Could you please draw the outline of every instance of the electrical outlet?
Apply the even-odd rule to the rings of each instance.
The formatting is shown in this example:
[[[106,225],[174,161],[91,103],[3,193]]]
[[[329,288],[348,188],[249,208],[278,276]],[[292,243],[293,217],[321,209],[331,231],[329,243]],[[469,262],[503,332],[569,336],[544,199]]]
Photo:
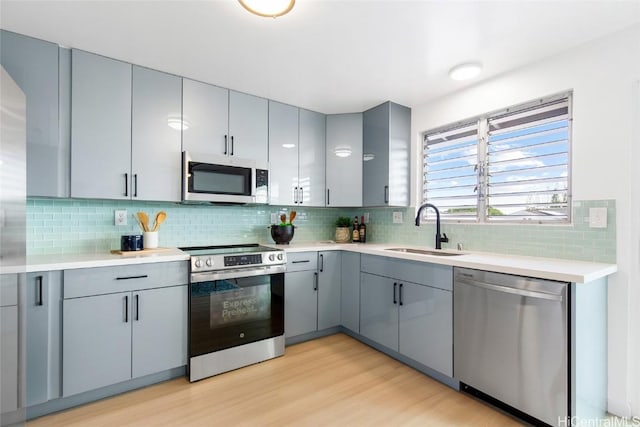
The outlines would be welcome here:
[[[277,224],[278,222],[278,214],[276,213],[271,213],[270,218],[270,223],[273,224]]]
[[[607,228],[607,207],[600,207],[598,208],[589,208],[589,228]]]
[[[371,221],[370,220],[369,213],[367,212],[366,211],[363,215],[364,219],[364,223],[367,224]]]
[[[400,211],[394,211],[393,214],[393,223],[396,224],[402,224],[403,222],[403,213]]]
[[[114,219],[114,224],[117,226],[126,226],[127,224],[127,210],[115,210]]]

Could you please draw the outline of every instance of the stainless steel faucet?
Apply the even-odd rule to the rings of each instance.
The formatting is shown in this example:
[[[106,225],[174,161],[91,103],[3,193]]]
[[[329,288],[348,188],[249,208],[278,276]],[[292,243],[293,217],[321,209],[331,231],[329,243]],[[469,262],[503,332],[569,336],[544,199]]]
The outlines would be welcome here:
[[[423,209],[429,207],[433,208],[436,214],[436,228],[435,245],[435,249],[442,249],[441,244],[443,242],[447,243],[449,240],[445,232],[441,237],[440,214],[438,209],[434,204],[426,203],[419,207],[416,217],[415,222],[415,226],[420,226],[420,219]]]

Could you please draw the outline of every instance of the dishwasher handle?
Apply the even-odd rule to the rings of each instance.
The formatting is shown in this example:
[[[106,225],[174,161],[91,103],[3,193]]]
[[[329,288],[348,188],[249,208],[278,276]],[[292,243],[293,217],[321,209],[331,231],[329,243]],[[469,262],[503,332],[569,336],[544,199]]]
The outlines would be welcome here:
[[[478,287],[490,290],[506,293],[522,296],[555,301],[563,301],[562,295],[545,293],[515,288],[499,285],[487,283],[465,278],[458,277],[456,279],[456,284],[464,284]]]

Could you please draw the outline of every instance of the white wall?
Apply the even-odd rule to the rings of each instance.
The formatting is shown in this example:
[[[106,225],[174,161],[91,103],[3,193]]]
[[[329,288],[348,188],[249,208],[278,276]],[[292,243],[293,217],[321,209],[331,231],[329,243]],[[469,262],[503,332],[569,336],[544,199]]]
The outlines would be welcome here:
[[[609,278],[609,411],[623,416],[640,415],[640,367],[640,334],[636,312],[640,306],[638,259],[637,244],[640,239],[639,214],[637,201],[640,195],[631,174],[638,171],[640,151],[633,164],[631,148],[638,144],[636,124],[639,116],[634,110],[634,86],[640,78],[640,24],[626,30],[581,46],[564,53],[513,71],[498,77],[461,90],[454,94],[412,109],[413,153],[420,153],[420,132],[481,114],[570,89],[574,90],[572,155],[574,200],[616,199],[617,261],[620,272]],[[413,169],[413,183],[419,183],[420,155],[415,155],[416,163]],[[415,191],[413,205],[419,191]]]

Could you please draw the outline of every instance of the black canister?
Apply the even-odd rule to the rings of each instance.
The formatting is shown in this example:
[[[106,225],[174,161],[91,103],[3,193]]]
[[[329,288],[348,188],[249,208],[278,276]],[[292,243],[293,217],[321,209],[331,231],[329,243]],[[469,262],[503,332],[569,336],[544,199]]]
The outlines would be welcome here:
[[[125,235],[121,237],[121,251],[139,251],[143,249],[143,235]]]

